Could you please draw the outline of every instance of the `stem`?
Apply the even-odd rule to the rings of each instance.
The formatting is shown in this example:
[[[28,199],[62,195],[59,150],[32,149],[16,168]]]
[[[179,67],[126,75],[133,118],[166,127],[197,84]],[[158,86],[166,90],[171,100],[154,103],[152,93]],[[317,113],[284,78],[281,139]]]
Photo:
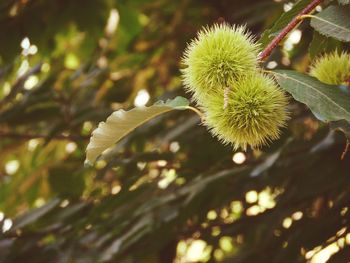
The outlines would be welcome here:
[[[194,107],[188,106],[186,108],[191,110],[197,114],[201,119],[202,121],[204,119],[204,115],[201,111]]]
[[[350,142],[349,138],[346,142],[345,148],[341,156],[341,160],[342,160],[346,157],[345,156],[349,150]]]
[[[299,16],[299,19],[302,20],[308,18],[313,18],[316,16],[308,14],[307,15],[303,15]]]
[[[264,60],[268,57],[277,46],[286,36],[286,35],[296,27],[297,27],[300,22],[302,18],[302,16],[312,13],[316,7],[318,5],[323,1],[321,0],[313,0],[309,5],[304,8],[301,12],[290,21],[286,27],[282,29],[282,30],[266,47],[259,55],[259,60],[263,61]]]

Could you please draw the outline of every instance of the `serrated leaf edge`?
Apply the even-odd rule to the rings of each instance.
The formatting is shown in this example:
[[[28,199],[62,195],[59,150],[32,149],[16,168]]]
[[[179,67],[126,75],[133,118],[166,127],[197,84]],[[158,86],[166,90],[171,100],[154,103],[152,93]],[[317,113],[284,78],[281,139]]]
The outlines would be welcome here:
[[[176,98],[172,100],[168,100],[165,102],[159,101],[152,105],[148,107],[147,106],[139,107],[134,108],[128,111],[122,109],[115,111],[110,115],[108,117],[105,122],[100,122],[97,128],[93,131],[88,145],[86,149],[86,157],[85,164],[91,165],[104,151],[108,149],[127,135],[135,129],[148,121],[164,113],[168,112],[172,110],[184,110],[189,107],[186,105],[173,106],[170,104],[180,98],[176,96]],[[127,114],[138,112],[142,113],[142,111],[147,110],[157,109],[158,107],[158,112],[138,122],[137,125],[133,125],[129,128],[126,128],[125,131],[121,132],[122,135],[118,136],[113,135],[113,131],[110,126],[112,125],[113,121],[120,120],[118,121],[123,121],[123,120]],[[184,102],[189,102],[184,97]],[[123,125],[121,122],[120,126],[123,127]]]
[[[331,102],[331,104],[332,104],[341,109],[347,115],[349,115],[348,111],[342,107],[338,104],[336,103],[328,97],[323,94],[323,93],[316,89],[312,86],[304,82],[302,82],[294,78],[289,77],[287,74],[283,73],[279,73],[275,71],[274,70],[273,74],[279,75],[291,80],[295,81],[303,85],[311,88],[321,95],[322,97],[327,98],[325,99]],[[292,94],[290,95],[294,96],[292,97],[296,99],[294,95]],[[309,107],[308,104],[307,106]],[[310,78],[312,78],[311,76]]]

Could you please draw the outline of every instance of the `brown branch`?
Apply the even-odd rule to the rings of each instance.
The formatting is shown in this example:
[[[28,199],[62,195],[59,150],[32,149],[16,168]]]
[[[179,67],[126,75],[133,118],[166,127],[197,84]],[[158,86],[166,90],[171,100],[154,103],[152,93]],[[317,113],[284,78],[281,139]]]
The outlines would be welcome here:
[[[38,134],[24,134],[9,132],[4,132],[0,131],[0,138],[7,138],[19,140],[41,139],[45,139],[49,136],[46,135]],[[70,135],[66,135],[60,134],[62,135],[56,135],[52,137],[52,139],[57,140],[65,140],[74,141],[85,140],[89,139],[89,136]]]
[[[349,138],[346,142],[345,148],[341,156],[341,160],[343,160],[344,159],[346,155],[349,150],[350,142]]]
[[[288,24],[267,46],[259,55],[259,60],[263,61],[264,60],[268,57],[281,41],[285,38],[288,33],[292,31],[295,27],[297,27],[301,20],[301,16],[312,13],[313,11],[316,7],[318,5],[323,1],[321,0],[313,0],[310,4],[303,9],[300,13],[291,20]]]

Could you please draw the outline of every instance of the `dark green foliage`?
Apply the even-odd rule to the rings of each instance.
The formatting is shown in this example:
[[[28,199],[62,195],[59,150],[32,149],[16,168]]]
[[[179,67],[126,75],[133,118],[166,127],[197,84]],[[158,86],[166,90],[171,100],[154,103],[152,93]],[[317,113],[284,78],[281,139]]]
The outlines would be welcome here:
[[[280,70],[275,71],[275,76],[280,86],[291,94],[293,98],[307,105],[318,119],[326,122],[344,120],[350,122],[350,93],[346,87],[326,84],[319,81],[315,78],[292,71]]]
[[[71,198],[73,199],[81,196],[84,190],[85,186],[84,175],[82,167],[76,167],[73,162],[72,166],[68,164],[63,165],[61,164],[58,166],[54,166],[50,168],[48,177],[48,181],[51,188],[54,193],[63,198]]]
[[[311,19],[311,26],[316,29],[320,33],[328,37],[332,37],[341,41],[350,42],[350,19],[349,15],[350,9],[349,7],[337,6],[330,6]]]
[[[309,49],[309,54],[311,59],[315,59],[316,57],[321,55],[325,53],[328,53],[337,49],[341,50],[341,42],[340,42],[333,38],[323,36],[319,33],[316,31],[314,31],[312,41],[310,44]]]

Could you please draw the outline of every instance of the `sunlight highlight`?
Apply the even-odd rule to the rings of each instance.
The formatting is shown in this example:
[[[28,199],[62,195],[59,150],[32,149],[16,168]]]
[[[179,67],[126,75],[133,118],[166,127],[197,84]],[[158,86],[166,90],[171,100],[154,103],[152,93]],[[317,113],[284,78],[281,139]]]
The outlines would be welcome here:
[[[32,45],[28,37],[24,37],[20,44],[20,45],[22,49],[22,55],[24,56],[33,55],[37,53],[38,49],[36,45]]]
[[[217,218],[217,214],[215,210],[212,210],[208,212],[207,215],[207,219],[210,220],[215,220]]]
[[[298,29],[296,29],[291,32],[285,41],[283,45],[283,49],[287,51],[291,51],[294,47],[294,46],[300,42],[302,35],[302,31]]]
[[[205,241],[200,239],[196,240],[190,240],[192,239],[188,240],[183,240],[178,243],[177,248],[177,257],[174,262],[175,263],[179,263],[200,262],[207,262],[210,258],[210,254],[212,250],[212,247],[207,245]]]
[[[7,220],[6,218],[3,222],[2,231],[4,233],[10,230],[13,224],[12,220],[7,218]]]
[[[293,7],[294,4],[291,2],[287,2],[289,3],[285,3],[283,7],[284,11],[285,12],[286,12],[290,11]]]
[[[20,44],[21,48],[24,49],[29,49],[30,45],[30,42],[28,37],[27,37],[23,38],[23,39]]]
[[[238,164],[242,164],[246,161],[246,157],[244,153],[242,152],[238,152],[234,154],[232,159],[234,163]]]
[[[163,177],[158,183],[158,187],[162,189],[164,189],[168,187],[176,178],[177,177],[176,170],[174,169],[168,169],[170,170],[164,169],[161,175]]]
[[[31,90],[33,88],[38,84],[39,80],[37,76],[33,75],[31,76],[26,80],[24,84],[24,88],[27,90]]]
[[[257,192],[253,190],[254,191],[250,191],[246,193],[245,198],[248,204],[249,203],[254,203],[258,201],[258,194]]]
[[[28,145],[27,147],[29,151],[34,151],[40,142],[38,139],[31,139],[30,141],[29,139]]]
[[[149,100],[150,98],[150,96],[147,90],[143,89],[139,90],[134,101],[134,106],[139,107],[145,106]]]
[[[339,247],[335,241],[334,243],[333,243],[319,251],[313,254],[310,261],[308,262],[313,263],[326,263],[332,255],[338,252],[339,251]],[[306,258],[311,255],[309,252],[306,254]]]
[[[110,14],[107,23],[106,30],[106,34],[109,36],[111,36],[116,30],[118,26],[120,17],[118,11],[116,9],[112,9],[110,12]]]
[[[22,61],[20,66],[17,71],[17,76],[20,77],[22,76],[28,71],[29,67],[29,63],[27,59],[26,59]]]
[[[180,145],[177,141],[173,141],[175,142],[170,143],[169,150],[174,153],[177,153],[175,152],[179,151],[180,147]]]
[[[5,165],[5,170],[7,174],[12,175],[16,173],[18,171],[20,164],[18,160],[12,160],[8,162]]]
[[[77,148],[77,144],[73,142],[69,142],[71,143],[67,143],[65,149],[67,153],[73,153]]]

